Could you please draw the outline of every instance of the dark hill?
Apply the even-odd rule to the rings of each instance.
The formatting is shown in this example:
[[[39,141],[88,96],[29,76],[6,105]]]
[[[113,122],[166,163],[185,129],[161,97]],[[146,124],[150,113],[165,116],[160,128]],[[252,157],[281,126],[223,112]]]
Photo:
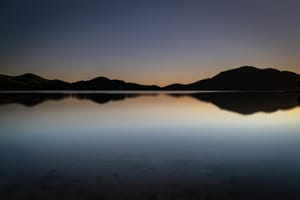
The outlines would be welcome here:
[[[281,71],[274,69],[269,68],[267,69],[259,69],[254,67],[248,66],[238,68],[222,72],[215,76],[211,78],[202,80],[189,84],[184,85],[180,84],[176,84],[170,85],[163,89],[170,90],[282,90],[286,91],[295,90],[299,90],[300,75],[296,74],[292,72],[285,71]]]
[[[19,76],[14,76],[0,75],[0,90],[159,90],[160,87],[153,85],[142,85],[134,83],[130,83],[120,80],[113,80],[103,77],[98,77],[91,80],[85,81],[79,81],[74,83],[70,83],[59,80],[49,80],[31,73],[27,73]]]
[[[272,90],[295,91],[300,89],[300,75],[293,73],[294,72],[281,71],[274,69],[260,69],[248,66],[242,67],[222,72],[211,78],[202,80],[189,84],[174,84],[161,88],[155,85],[142,85],[134,83],[131,83],[120,80],[114,80],[103,77],[99,77],[86,81],[79,81],[74,83],[70,83],[59,80],[49,80],[33,74],[28,73],[20,76],[14,76],[0,75],[0,90],[240,90],[244,91],[259,90]]]
[[[112,80],[105,77],[98,77],[88,81],[81,81],[73,83],[72,84],[72,89],[79,90],[157,90],[161,89],[157,86],[153,85],[142,85],[134,83],[130,83],[120,80]]]
[[[28,73],[18,76],[12,76],[0,75],[0,90],[55,90],[68,89],[70,86],[70,84],[66,82],[58,80],[51,80],[45,79],[41,77],[30,73]]]

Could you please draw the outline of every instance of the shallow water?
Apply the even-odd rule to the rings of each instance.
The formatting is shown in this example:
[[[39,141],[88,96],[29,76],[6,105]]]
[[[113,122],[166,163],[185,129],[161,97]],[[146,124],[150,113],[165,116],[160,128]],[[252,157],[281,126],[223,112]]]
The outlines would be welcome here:
[[[293,93],[179,93],[100,93],[85,92],[81,93],[0,93],[0,199],[152,199],[300,199],[300,119],[299,94]]]

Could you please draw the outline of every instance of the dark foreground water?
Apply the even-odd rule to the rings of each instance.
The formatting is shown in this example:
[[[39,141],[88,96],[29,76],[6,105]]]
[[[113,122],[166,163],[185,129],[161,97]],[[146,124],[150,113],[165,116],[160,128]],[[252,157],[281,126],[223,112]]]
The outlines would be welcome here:
[[[144,200],[223,199],[240,199],[244,200],[269,199],[300,199],[300,120],[299,93],[179,93],[175,94],[153,93],[139,94],[89,93],[50,93],[0,94],[0,199],[61,200],[91,199],[95,200],[112,199]]]

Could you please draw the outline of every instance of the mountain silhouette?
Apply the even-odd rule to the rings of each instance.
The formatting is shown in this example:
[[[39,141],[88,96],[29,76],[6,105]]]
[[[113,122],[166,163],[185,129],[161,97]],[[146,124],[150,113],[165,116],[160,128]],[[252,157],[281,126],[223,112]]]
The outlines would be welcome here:
[[[157,86],[153,85],[142,85],[134,83],[130,83],[120,80],[112,80],[105,77],[98,77],[88,81],[79,81],[71,84],[71,88],[77,90],[157,90],[161,89]]]
[[[292,91],[299,90],[300,86],[300,75],[292,72],[285,71],[281,71],[274,69],[270,68],[264,69],[259,69],[254,67],[248,66],[238,68],[222,72],[215,76],[211,78],[202,80],[189,84],[173,84],[165,87],[164,90],[248,90],[275,90]]]
[[[143,85],[135,83],[126,82],[122,80],[114,80],[104,77],[98,77],[90,80],[71,83],[59,80],[51,80],[43,78],[34,74],[29,73],[18,76],[14,76],[0,75],[0,90],[239,90],[243,91],[260,90],[270,90],[293,91],[298,91],[300,88],[300,75],[292,72],[275,70],[271,68],[265,69],[260,69],[249,66],[242,67],[222,72],[213,77],[188,84],[182,84],[176,83],[165,87],[161,87],[154,85]]]
[[[28,73],[18,76],[14,76],[0,75],[0,90],[63,90],[68,89],[70,88],[70,84],[66,82],[59,80],[49,80],[41,77],[34,74]]]
[[[18,76],[14,76],[0,75],[0,90],[159,90],[160,87],[153,85],[143,85],[134,83],[130,83],[120,80],[112,80],[105,77],[98,77],[91,80],[85,81],[81,81],[70,83],[64,81],[58,80],[49,80],[36,75],[34,74],[28,73]]]

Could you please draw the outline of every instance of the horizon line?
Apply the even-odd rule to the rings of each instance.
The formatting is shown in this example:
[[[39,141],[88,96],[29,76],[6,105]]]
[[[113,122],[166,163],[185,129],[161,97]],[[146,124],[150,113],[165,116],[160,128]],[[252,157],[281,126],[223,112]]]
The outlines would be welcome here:
[[[172,82],[168,84],[164,85],[158,84],[141,84],[134,81],[129,81],[124,79],[114,78],[110,78],[110,76],[101,75],[97,76],[97,75],[93,77],[88,79],[71,81],[66,81],[63,79],[58,79],[56,78],[52,79],[42,75],[31,72],[27,72],[17,75],[0,74],[0,76],[5,76],[16,77],[23,76],[28,74],[36,76],[43,78],[47,80],[56,80],[65,82],[71,84],[83,81],[89,81],[98,78],[105,78],[114,81],[123,81],[126,83],[130,83],[148,86],[157,86],[161,88],[163,88],[170,85],[181,84],[186,85],[184,84],[189,84],[203,80],[209,79],[214,77],[223,72],[225,72],[238,69],[247,67],[262,70],[275,70],[281,72],[290,72],[299,75],[299,74],[293,71],[283,70],[271,67],[259,67],[248,65],[244,65],[242,66],[236,67],[221,71],[209,77],[193,80],[195,81],[190,81],[186,83]]]

